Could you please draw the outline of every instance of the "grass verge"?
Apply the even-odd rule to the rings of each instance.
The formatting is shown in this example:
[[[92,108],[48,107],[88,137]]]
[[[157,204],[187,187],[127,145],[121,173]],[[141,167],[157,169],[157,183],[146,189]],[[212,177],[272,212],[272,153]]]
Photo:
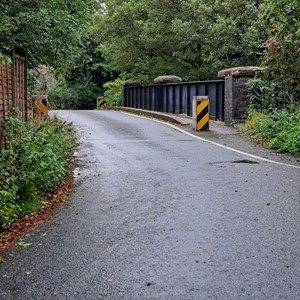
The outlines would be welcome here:
[[[262,113],[255,110],[250,110],[248,113],[248,117],[242,129],[244,135],[248,135],[256,141],[262,143],[268,147],[282,153],[289,153],[296,156],[300,156],[300,108],[292,110],[283,109],[270,113]]]

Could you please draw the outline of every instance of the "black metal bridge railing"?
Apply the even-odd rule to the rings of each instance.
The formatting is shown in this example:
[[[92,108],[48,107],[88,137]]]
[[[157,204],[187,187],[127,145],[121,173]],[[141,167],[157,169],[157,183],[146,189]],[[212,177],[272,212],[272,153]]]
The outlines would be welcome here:
[[[192,117],[192,102],[194,96],[209,96],[209,102],[210,119],[224,121],[224,80],[218,80],[216,81],[211,81],[191,82],[164,84],[136,86],[123,86],[123,105],[126,107],[136,108],[155,111],[178,114],[186,114]]]

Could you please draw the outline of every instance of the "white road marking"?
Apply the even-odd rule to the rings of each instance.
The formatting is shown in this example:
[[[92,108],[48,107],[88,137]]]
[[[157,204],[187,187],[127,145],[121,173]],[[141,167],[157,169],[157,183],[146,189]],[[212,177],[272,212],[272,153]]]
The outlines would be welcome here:
[[[185,131],[185,130],[181,129],[176,126],[166,122],[151,118],[149,118],[135,114],[126,112],[121,112],[121,113],[132,116],[148,120],[152,120],[152,121],[166,125],[182,133],[191,137],[202,141],[213,145],[233,152],[255,159],[263,161],[274,164],[292,168],[300,169],[300,166],[279,162],[272,160],[268,159],[255,155],[226,146],[209,140],[195,135]]]

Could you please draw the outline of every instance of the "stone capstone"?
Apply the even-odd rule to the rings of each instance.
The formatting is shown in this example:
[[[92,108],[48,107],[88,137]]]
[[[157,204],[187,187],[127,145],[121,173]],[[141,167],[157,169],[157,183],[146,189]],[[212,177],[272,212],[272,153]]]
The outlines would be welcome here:
[[[264,69],[263,68],[250,66],[251,67],[235,67],[222,70],[218,72],[218,77],[241,77],[254,77],[263,73]]]
[[[178,83],[182,82],[182,78],[174,75],[165,75],[163,76],[159,76],[154,79],[154,83],[158,84],[173,83]]]

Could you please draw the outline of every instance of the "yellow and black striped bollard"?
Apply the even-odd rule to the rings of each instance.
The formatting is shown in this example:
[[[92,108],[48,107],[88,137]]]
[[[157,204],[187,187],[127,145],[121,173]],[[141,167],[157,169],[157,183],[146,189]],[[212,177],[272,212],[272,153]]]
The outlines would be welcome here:
[[[193,127],[195,131],[208,131],[209,129],[209,97],[207,96],[195,96],[193,99]]]
[[[105,101],[104,97],[98,97],[97,100],[97,109],[101,109],[104,105]]]

